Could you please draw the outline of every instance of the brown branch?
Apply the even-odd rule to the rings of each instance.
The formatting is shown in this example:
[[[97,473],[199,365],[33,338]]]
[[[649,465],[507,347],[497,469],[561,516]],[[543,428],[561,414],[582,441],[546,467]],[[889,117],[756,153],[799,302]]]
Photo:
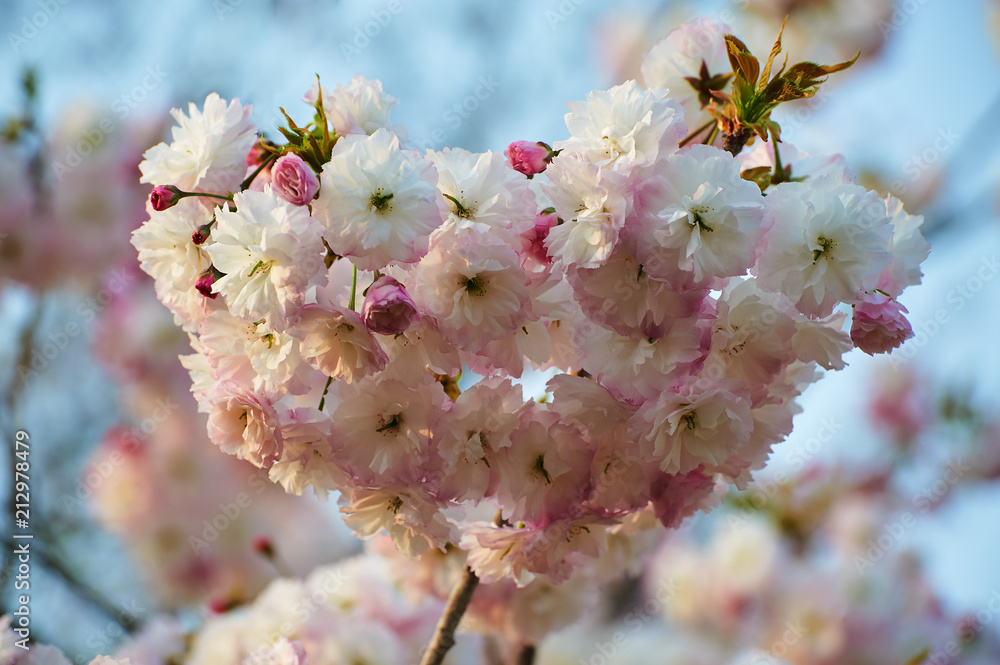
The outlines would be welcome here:
[[[452,592],[441,618],[438,623],[433,637],[421,661],[421,665],[440,665],[443,661],[446,654],[455,643],[455,631],[471,600],[474,592],[480,580],[471,569],[467,567],[465,576]]]
[[[517,665],[533,665],[536,653],[536,647],[532,644],[528,644],[523,647],[516,661]]]
[[[753,131],[749,127],[741,126],[732,133],[725,136],[724,149],[729,152],[734,156],[738,156],[753,134]]]

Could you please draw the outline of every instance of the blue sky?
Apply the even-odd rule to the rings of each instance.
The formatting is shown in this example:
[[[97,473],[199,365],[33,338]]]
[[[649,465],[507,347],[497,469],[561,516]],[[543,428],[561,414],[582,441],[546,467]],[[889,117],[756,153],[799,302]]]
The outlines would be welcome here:
[[[401,100],[393,115],[418,144],[500,150],[513,139],[556,140],[565,137],[565,101],[582,99],[589,90],[611,85],[593,40],[596,26],[610,10],[648,12],[657,2],[602,3],[596,0],[543,0],[498,3],[412,0],[349,2],[222,0],[151,1],[15,0],[0,4],[0,117],[15,108],[20,67],[33,63],[40,71],[43,122],[52,123],[70,102],[88,101],[118,120],[164,116],[169,106],[203,99],[212,90],[253,103],[258,125],[273,132],[282,105],[295,117],[308,117],[307,108],[298,101],[318,73],[327,84],[348,80],[355,72],[383,80],[386,91]],[[951,226],[931,238],[934,249],[925,269],[926,283],[903,297],[915,323],[930,320],[945,307],[951,322],[919,348],[913,360],[950,379],[970,382],[983,405],[996,406],[1000,377],[986,369],[1000,367],[1000,348],[993,341],[1000,280],[988,281],[978,295],[959,311],[948,296],[1000,247],[995,196],[983,198],[997,183],[1000,126],[982,120],[1000,99],[997,45],[988,32],[984,1],[910,0],[881,58],[845,76],[810,120],[784,135],[807,151],[843,152],[855,168],[878,168],[889,181],[906,178],[920,157],[945,171],[944,186],[935,213],[962,212]],[[959,497],[948,513],[922,519],[912,536],[927,552],[932,573],[953,607],[978,608],[1000,584],[996,515],[1000,515],[1000,493],[986,490]],[[863,408],[863,391],[881,365],[856,352],[847,371],[827,377],[806,394],[793,436],[776,454],[775,465],[815,432],[823,418],[841,418]],[[823,455],[863,458],[871,435],[853,421]],[[454,108],[479,92],[477,108],[464,113]],[[727,3],[698,3],[710,18]]]

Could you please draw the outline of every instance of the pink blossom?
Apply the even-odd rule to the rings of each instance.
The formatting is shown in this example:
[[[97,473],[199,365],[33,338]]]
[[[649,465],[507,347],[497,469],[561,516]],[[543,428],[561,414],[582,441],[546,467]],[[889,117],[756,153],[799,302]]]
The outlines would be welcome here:
[[[304,360],[327,376],[350,383],[385,368],[387,357],[381,346],[364,325],[358,313],[329,303],[305,305],[299,312],[296,324],[290,333],[300,340],[300,351]]]
[[[196,290],[207,298],[214,299],[218,297],[218,293],[212,291],[216,276],[214,271],[209,270],[198,278],[195,285]]]
[[[272,170],[272,187],[274,192],[283,199],[295,205],[301,206],[306,205],[313,200],[319,189],[319,179],[310,166],[296,154],[286,154],[277,160]]]
[[[161,185],[154,188],[150,195],[150,203],[155,211],[162,211],[172,207],[180,200],[181,196],[179,196],[180,192],[177,188],[171,185]]]
[[[270,400],[265,396],[253,392],[237,384],[232,383],[217,386],[216,397],[209,412],[208,423],[209,438],[226,453],[249,461],[259,468],[268,468],[281,456],[282,442],[277,426],[278,422],[277,414]]]
[[[705,505],[705,500],[711,493],[715,485],[713,477],[704,473],[701,466],[682,474],[661,474],[651,486],[652,503],[656,516],[667,529],[679,528],[683,521]]]
[[[545,242],[551,228],[555,227],[559,222],[559,218],[552,207],[539,212],[536,217],[533,228],[527,231],[523,236],[528,243],[525,253],[540,264],[547,265],[552,263],[552,259],[549,257]]]
[[[362,317],[368,329],[379,334],[393,335],[404,332],[409,329],[419,314],[416,306],[403,285],[392,277],[382,276],[374,282],[367,292],[362,309]]]
[[[258,140],[249,151],[245,157],[245,161],[247,166],[254,169],[264,162],[270,153],[264,148],[260,140]],[[269,170],[269,166],[265,168]]]
[[[513,169],[528,176],[543,172],[551,160],[553,151],[547,144],[540,142],[534,143],[526,141],[517,141],[512,143],[505,149],[504,154]]]
[[[863,301],[854,305],[854,313],[851,331],[851,338],[855,346],[871,356],[877,353],[887,353],[901,345],[906,340],[913,336],[911,325],[904,315],[906,308],[884,295],[875,293]]]

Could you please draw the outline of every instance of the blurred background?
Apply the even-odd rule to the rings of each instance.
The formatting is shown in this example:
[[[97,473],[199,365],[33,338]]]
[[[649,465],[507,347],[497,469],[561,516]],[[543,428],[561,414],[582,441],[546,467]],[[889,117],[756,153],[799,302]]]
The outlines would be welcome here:
[[[809,153],[843,153],[863,185],[902,198],[909,213],[920,213],[932,248],[923,283],[903,296],[916,336],[886,359],[851,352],[847,367],[807,390],[793,432],[749,491],[729,495],[720,513],[694,518],[663,543],[634,587],[669,579],[679,587],[630,648],[697,640],[712,663],[749,647],[798,663],[899,662],[946,652],[949,641],[961,645],[957,663],[996,652],[1000,583],[1000,357],[998,180],[1000,176],[1000,3],[983,0],[744,0],[740,2],[541,0],[531,2],[244,0],[185,1],[5,0],[0,9],[0,277],[0,435],[5,445],[0,492],[3,563],[0,614],[15,608],[12,507],[15,430],[30,433],[33,637],[62,647],[76,663],[112,651],[159,614],[191,630],[209,615],[251,600],[277,575],[302,574],[361,548],[338,520],[335,504],[286,495],[251,468],[216,451],[208,441],[177,354],[186,353],[186,340],[139,270],[128,234],[142,222],[149,187],[138,184],[141,153],[167,136],[170,108],[201,103],[210,91],[252,103],[256,125],[274,138],[283,106],[293,118],[309,119],[302,97],[318,75],[329,86],[363,73],[399,100],[392,119],[408,128],[411,148],[501,150],[513,140],[563,140],[565,103],[637,75],[642,54],[679,23],[697,16],[726,23],[759,55],[766,54],[786,14],[785,46],[792,59],[834,63],[862,53],[857,65],[831,79],[818,96],[776,111],[784,140]],[[610,601],[580,626],[552,639],[540,662],[593,662],[594,630],[614,631],[624,618]],[[844,655],[871,634],[896,637],[881,655]],[[808,618],[794,643],[774,642],[795,618]],[[260,554],[260,536],[280,545],[280,559]]]

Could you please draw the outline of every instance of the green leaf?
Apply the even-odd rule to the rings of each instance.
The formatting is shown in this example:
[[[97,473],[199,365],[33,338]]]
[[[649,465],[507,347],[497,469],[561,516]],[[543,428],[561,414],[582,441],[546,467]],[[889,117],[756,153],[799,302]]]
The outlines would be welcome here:
[[[742,77],[751,87],[755,87],[757,83],[760,71],[759,61],[750,53],[746,45],[740,40],[734,36],[727,34],[724,38],[726,42],[727,52],[732,68],[738,79]]]
[[[761,166],[743,170],[740,175],[742,179],[752,182],[758,185],[762,192],[765,190],[770,183],[771,175],[771,168],[768,166]]]
[[[787,14],[783,22],[778,37],[773,45],[763,70],[761,77],[761,85],[765,84],[769,82],[772,65],[774,59],[781,50],[781,41],[785,25],[787,21]]]

